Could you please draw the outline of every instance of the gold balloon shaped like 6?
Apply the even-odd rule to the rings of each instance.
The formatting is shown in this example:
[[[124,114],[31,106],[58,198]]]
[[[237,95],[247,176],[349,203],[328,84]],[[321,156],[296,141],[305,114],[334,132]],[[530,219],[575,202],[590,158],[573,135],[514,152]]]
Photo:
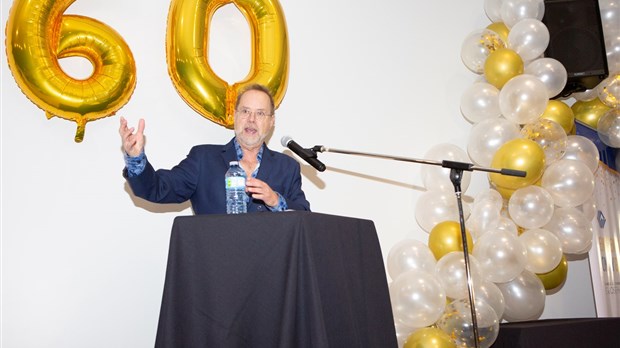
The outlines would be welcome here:
[[[6,49],[9,66],[18,85],[22,91],[35,105],[44,110],[48,119],[54,116],[77,122],[76,142],[82,142],[87,122],[112,115],[129,101],[136,84],[136,69],[134,59],[128,46],[119,34],[108,26],[91,18],[75,15],[63,15],[64,11],[76,0],[15,0],[11,9],[6,29]],[[67,75],[60,67],[58,59],[75,56],[88,59],[94,67],[91,77],[80,81]]]
[[[279,106],[284,96],[288,82],[289,59],[287,30],[282,8],[277,0],[173,0],[169,11],[166,44],[167,50],[167,61],[169,74],[177,91],[190,107],[204,117],[220,125],[230,128],[234,127],[234,110],[236,98],[239,90],[250,84],[257,83],[264,85],[273,93],[275,106]],[[250,25],[252,41],[252,64],[248,74],[244,80],[230,85],[215,74],[208,62],[208,49],[209,27],[213,14],[221,7],[232,2],[245,17]]]

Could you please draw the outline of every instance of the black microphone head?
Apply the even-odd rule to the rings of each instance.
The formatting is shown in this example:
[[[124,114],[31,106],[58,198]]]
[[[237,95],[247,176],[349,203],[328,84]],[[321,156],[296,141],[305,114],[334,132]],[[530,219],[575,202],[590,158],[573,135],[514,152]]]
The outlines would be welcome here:
[[[292,139],[291,137],[287,135],[288,136],[283,136],[281,139],[281,145],[284,147],[288,147],[288,143],[293,140]]]

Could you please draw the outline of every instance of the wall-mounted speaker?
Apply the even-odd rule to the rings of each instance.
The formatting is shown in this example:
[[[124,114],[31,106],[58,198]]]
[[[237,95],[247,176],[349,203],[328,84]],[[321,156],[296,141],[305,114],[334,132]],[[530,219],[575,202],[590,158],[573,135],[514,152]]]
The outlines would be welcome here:
[[[598,0],[544,0],[545,12],[542,22],[547,26],[550,36],[550,41],[544,56],[553,58],[561,62],[567,70],[568,80],[564,90],[557,97],[567,97],[572,93],[584,91],[595,87],[609,75],[603,31]]]

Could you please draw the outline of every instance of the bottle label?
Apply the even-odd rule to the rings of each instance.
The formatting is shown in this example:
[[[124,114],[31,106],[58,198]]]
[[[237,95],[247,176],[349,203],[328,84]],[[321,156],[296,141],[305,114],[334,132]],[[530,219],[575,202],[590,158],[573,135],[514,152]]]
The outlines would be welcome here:
[[[245,188],[245,181],[246,181],[244,177],[229,177],[227,178],[226,179],[226,188]]]

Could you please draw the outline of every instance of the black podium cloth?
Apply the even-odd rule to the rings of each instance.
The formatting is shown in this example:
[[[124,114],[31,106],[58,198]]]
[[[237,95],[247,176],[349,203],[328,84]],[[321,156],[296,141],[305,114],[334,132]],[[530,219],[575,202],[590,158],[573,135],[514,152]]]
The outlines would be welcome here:
[[[504,323],[500,324],[499,335],[491,348],[599,348],[620,348],[620,318],[579,318],[577,319],[551,319],[522,322]]]
[[[283,212],[279,213],[253,213],[237,215],[201,215],[175,218],[172,230],[165,282],[155,347],[284,347],[314,348],[321,347],[396,347],[397,343],[382,255],[373,221],[306,212]]]

